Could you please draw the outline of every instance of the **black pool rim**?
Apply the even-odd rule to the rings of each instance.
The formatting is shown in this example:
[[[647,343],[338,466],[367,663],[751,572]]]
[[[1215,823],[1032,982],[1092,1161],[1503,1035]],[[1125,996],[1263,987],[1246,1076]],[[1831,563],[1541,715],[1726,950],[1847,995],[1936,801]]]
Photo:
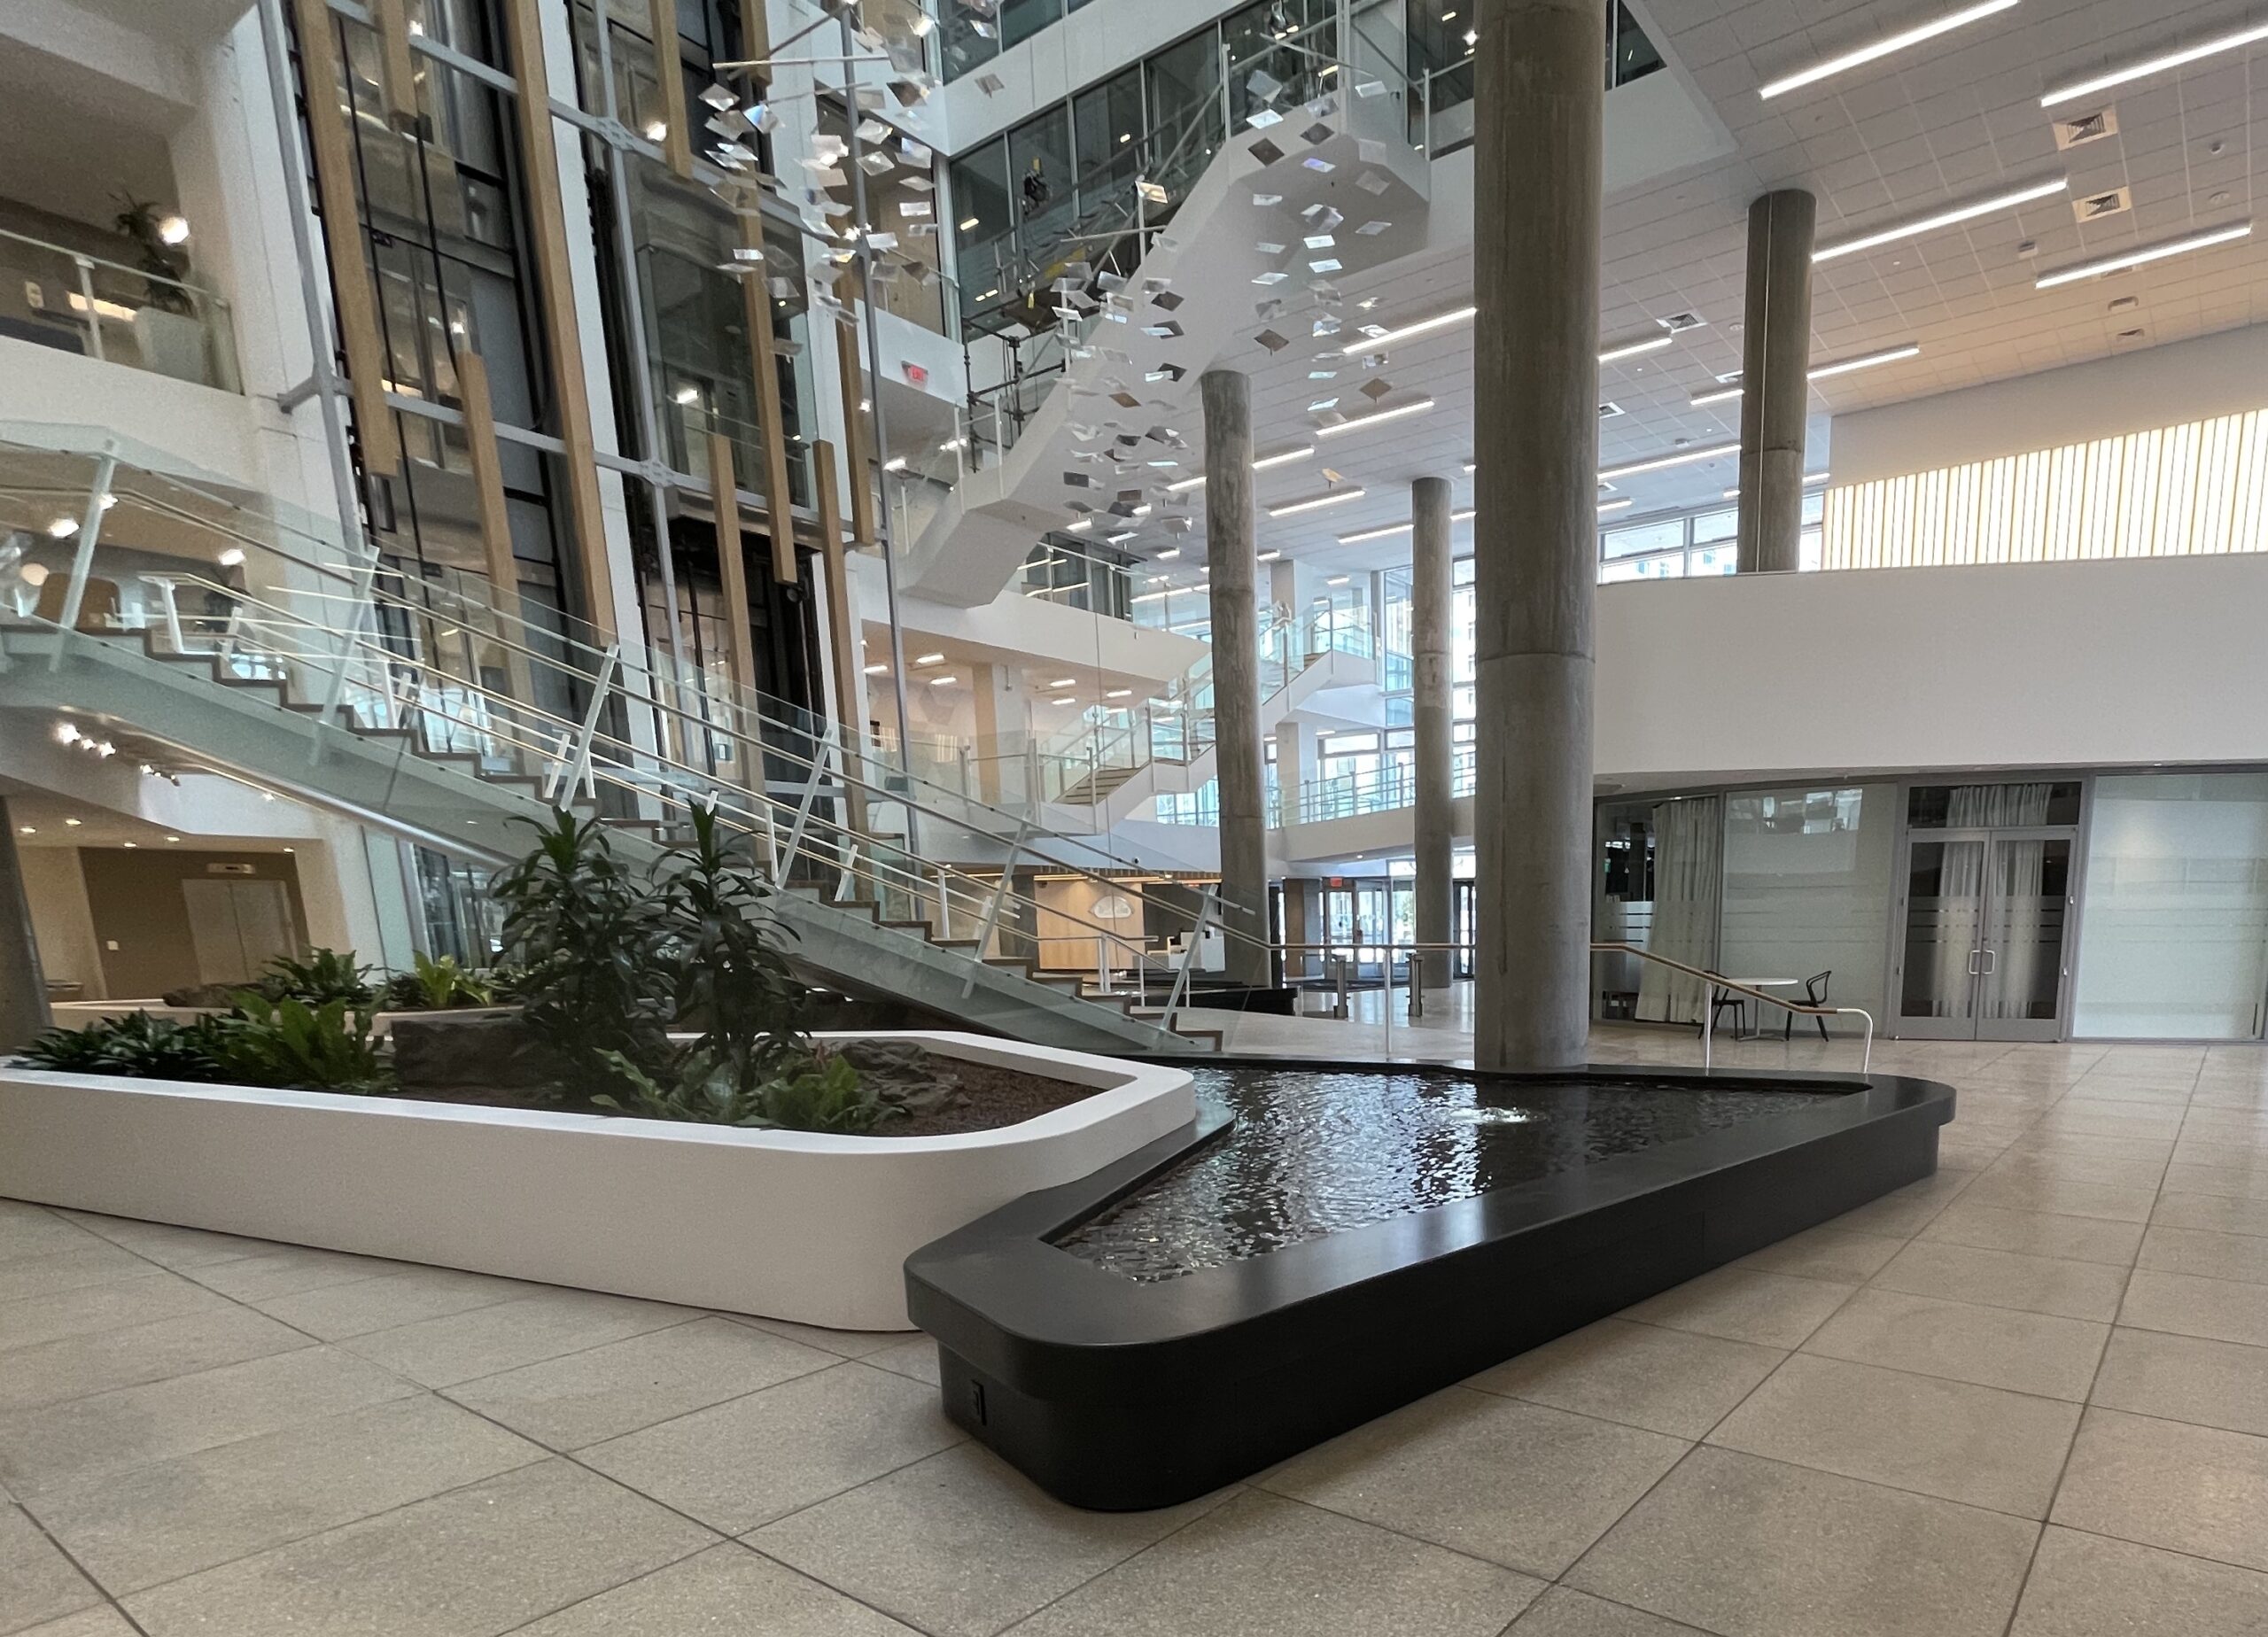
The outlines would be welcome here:
[[[911,1317],[938,1343],[943,1406],[952,1419],[1061,1501],[1099,1510],[1169,1507],[1238,1480],[1355,1425],[1936,1171],[1938,1129],[1954,1115],[1951,1087],[1896,1075],[1688,1071],[1605,1063],[1555,1074],[1503,1075],[1505,1082],[1577,1080],[1843,1093],[1847,1095],[1160,1282],[1134,1282],[1051,1243],[1219,1137],[1231,1122],[1212,1111],[1084,1179],[1029,1194],[914,1253],[905,1268]],[[1221,1058],[1220,1065],[1346,1073],[1470,1072],[1442,1064],[1270,1058]]]

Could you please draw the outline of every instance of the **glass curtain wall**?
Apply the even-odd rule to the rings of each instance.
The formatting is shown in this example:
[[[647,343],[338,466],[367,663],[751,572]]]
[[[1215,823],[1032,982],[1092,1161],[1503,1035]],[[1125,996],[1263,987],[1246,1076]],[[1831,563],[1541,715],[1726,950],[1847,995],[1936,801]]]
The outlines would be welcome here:
[[[1649,519],[1600,531],[1600,583],[1732,574],[1736,571],[1737,508],[1722,508],[1686,516]],[[1807,493],[1802,500],[1799,567],[1808,571],[1820,568],[1824,494]]]
[[[2073,1029],[2081,1037],[2238,1040],[2259,1036],[2268,987],[2268,772],[2102,776],[2095,780],[2083,879]]]
[[[1798,787],[1735,793],[1726,796],[1719,970],[1736,977],[1816,980],[1814,991],[1828,999],[1875,1009],[1885,976],[1898,819],[1896,786],[1881,784],[1822,788]],[[1855,1020],[1829,1020],[1829,1029],[1859,1027]],[[1804,990],[1779,991],[1799,1000]]]

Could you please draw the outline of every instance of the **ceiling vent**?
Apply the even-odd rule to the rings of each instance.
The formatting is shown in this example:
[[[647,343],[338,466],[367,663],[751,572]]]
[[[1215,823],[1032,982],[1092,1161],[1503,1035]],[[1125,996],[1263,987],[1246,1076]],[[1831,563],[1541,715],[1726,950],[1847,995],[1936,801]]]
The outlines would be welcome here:
[[[2051,121],[2058,150],[2067,150],[2117,135],[2119,128],[2115,106],[2107,106],[2094,112]]]
[[[1598,406],[1599,419],[1604,420],[1621,415],[1626,412],[1619,405],[1612,402],[1605,402]]]
[[[2108,191],[2074,199],[2073,207],[2076,220],[2082,225],[2131,211],[2131,196],[2127,188],[2121,187]]]
[[[1705,326],[1706,321],[1696,314],[1689,311],[1670,315],[1658,321],[1664,329],[1673,334]]]

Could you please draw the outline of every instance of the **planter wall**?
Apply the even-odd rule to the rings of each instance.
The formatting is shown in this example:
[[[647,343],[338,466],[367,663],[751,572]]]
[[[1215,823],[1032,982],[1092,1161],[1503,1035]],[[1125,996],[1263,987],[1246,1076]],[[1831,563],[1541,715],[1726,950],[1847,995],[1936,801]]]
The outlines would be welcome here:
[[[0,1064],[0,1197],[843,1329],[908,1329],[903,1262],[913,1250],[1028,1192],[1082,1178],[1190,1122],[1195,1109],[1186,1072],[956,1033],[907,1032],[856,1036],[916,1042],[935,1052],[1094,1085],[1098,1095],[1028,1121],[989,1132],[902,1139],[752,1131],[655,1121],[38,1072]]]

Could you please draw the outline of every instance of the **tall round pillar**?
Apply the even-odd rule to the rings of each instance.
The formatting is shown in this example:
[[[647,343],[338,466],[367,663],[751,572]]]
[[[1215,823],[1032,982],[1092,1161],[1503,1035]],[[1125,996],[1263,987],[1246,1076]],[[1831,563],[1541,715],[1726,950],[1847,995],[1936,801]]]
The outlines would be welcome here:
[[[1475,1060],[1480,1070],[1550,1070],[1582,1064],[1588,1043],[1594,621],[1596,568],[1597,364],[1606,0],[1491,0],[1480,8],[1477,50],[1475,415],[1478,741]]]
[[[1231,981],[1262,986],[1273,981],[1267,949],[1264,759],[1259,717],[1259,670],[1253,446],[1248,378],[1240,372],[1216,369],[1200,376],[1205,453],[1207,556],[1210,611],[1216,764],[1219,794],[1221,896],[1224,906],[1226,974]]]
[[[1419,477],[1413,485],[1413,554],[1411,573],[1412,723],[1415,770],[1415,936],[1420,944],[1446,944],[1452,937],[1453,769],[1451,666],[1452,583],[1449,484],[1444,477]],[[1422,956],[1427,988],[1446,987],[1453,964],[1447,950],[1427,950]]]
[[[1815,244],[1816,201],[1811,192],[1791,189],[1767,193],[1752,202],[1749,218],[1744,316],[1737,566],[1741,572],[1794,571],[1798,569],[1812,323],[1812,257]]]

